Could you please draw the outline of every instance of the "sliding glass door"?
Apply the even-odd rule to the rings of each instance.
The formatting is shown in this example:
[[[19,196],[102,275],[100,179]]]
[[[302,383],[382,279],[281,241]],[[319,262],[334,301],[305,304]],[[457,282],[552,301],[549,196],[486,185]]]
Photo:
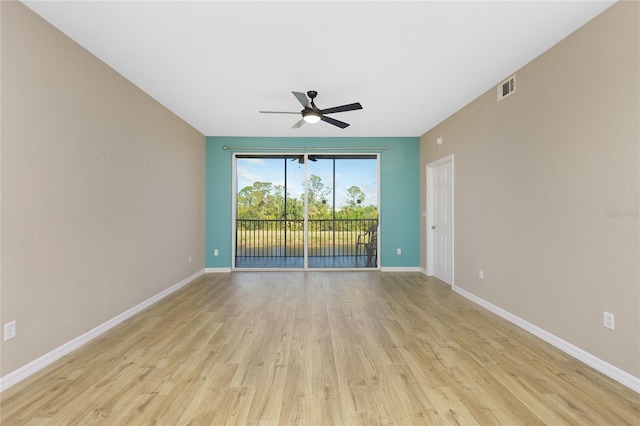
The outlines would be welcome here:
[[[283,155],[236,155],[235,264],[236,268],[353,268],[377,267],[378,195],[378,156],[370,155],[287,154]]]

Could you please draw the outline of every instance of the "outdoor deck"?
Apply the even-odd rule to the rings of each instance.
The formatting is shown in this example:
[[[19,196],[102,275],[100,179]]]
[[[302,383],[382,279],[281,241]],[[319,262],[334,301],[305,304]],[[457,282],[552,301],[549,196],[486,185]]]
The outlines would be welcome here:
[[[304,268],[304,220],[255,220],[239,219],[237,222],[235,268]],[[374,252],[369,260],[365,245],[357,243],[366,241],[364,235],[369,228],[377,226],[377,219],[350,219],[346,220],[308,220],[308,268],[364,268],[377,266],[377,258]]]
[[[236,268],[264,268],[268,269],[275,268],[304,268],[304,259],[301,255],[294,257],[236,257]],[[333,269],[342,268],[363,268],[367,267],[367,257],[366,254],[357,256],[317,256],[309,257],[308,264],[308,268],[329,268]],[[375,257],[374,262],[370,267],[375,267]]]

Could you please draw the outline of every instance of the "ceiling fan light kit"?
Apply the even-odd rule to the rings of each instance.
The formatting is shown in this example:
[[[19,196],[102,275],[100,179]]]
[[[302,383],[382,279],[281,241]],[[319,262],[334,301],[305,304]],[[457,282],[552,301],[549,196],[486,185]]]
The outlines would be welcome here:
[[[320,121],[321,121],[321,115],[311,110],[306,110],[306,109],[302,111],[302,113],[303,119],[308,123],[316,123]]]
[[[362,109],[360,102],[324,109],[320,109],[315,105],[314,100],[318,93],[315,91],[308,91],[305,96],[305,93],[292,91],[292,93],[298,100],[302,104],[304,108],[300,113],[302,115],[302,119],[295,123],[291,128],[298,128],[307,123],[316,123],[320,121],[323,121],[343,129],[349,126],[349,124],[326,116],[328,114],[357,110]],[[298,114],[295,112],[269,111],[258,111],[262,113],[291,114]]]

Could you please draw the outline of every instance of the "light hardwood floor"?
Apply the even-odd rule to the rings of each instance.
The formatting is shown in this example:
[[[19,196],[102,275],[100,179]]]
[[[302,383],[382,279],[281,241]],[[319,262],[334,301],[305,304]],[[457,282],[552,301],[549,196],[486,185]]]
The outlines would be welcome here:
[[[640,396],[453,292],[447,285],[418,273],[357,272],[240,272],[206,275],[2,394],[1,425],[176,424],[224,425],[229,424],[296,424],[319,425],[391,424],[398,425],[433,424],[550,424],[638,425],[640,421]]]

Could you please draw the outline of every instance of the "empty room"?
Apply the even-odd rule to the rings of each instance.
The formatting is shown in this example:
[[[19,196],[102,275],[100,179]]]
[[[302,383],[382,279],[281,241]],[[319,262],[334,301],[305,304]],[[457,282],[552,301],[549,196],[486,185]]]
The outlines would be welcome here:
[[[0,424],[5,425],[167,425],[548,424],[638,425],[640,421],[640,4],[636,1],[298,1],[9,1],[0,2]]]

